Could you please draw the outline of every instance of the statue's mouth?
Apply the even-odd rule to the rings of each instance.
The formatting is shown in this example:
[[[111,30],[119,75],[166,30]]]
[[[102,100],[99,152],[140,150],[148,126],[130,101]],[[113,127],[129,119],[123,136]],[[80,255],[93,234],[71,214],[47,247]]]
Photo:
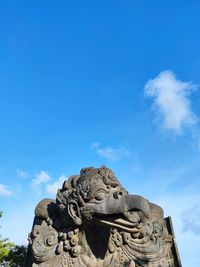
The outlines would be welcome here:
[[[117,215],[107,216],[98,217],[94,217],[94,218],[98,223],[106,225],[125,231],[132,233],[136,233],[139,231],[140,227],[140,218],[136,211],[129,211],[122,214],[120,215],[122,216]]]
[[[102,224],[117,228],[126,231],[134,233],[139,231],[140,223],[142,218],[149,218],[150,212],[150,206],[148,201],[142,197],[135,195],[123,195],[120,199],[116,199],[108,198],[104,201],[98,204],[92,203],[88,203],[81,208],[81,212],[90,222],[92,218],[93,219]]]

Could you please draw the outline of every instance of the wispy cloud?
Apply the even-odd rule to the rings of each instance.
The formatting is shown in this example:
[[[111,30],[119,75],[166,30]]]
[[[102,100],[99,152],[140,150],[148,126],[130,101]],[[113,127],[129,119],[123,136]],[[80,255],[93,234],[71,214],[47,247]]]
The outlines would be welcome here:
[[[5,184],[0,184],[0,195],[3,196],[10,196],[13,192],[8,189],[8,186],[4,185]]]
[[[92,144],[91,147],[93,149],[97,155],[110,161],[115,162],[119,161],[121,159],[130,155],[130,151],[126,148],[123,146],[117,147],[119,148],[114,148],[109,146],[105,147],[101,147],[99,142],[96,142]]]
[[[24,170],[17,169],[17,176],[22,178],[26,178],[30,176],[27,172],[23,171]]]
[[[58,178],[58,180],[52,183],[47,185],[46,188],[47,192],[51,195],[55,196],[57,192],[58,189],[62,187],[63,182],[66,180],[66,176],[62,175]]]
[[[196,205],[187,210],[184,210],[182,213],[182,217],[181,215],[183,227],[183,231],[190,231],[197,235],[200,235],[200,206],[196,204]]]
[[[47,183],[50,179],[50,177],[48,173],[44,171],[41,171],[41,172],[37,174],[35,178],[33,179],[32,183],[34,187],[36,187],[44,183]]]
[[[157,76],[153,79],[151,79],[146,83],[145,88],[145,96],[153,98],[155,111],[160,119],[163,120],[163,124],[164,128],[174,131],[174,133],[179,134],[183,132],[184,127],[190,127],[197,123],[198,121],[197,117],[193,112],[191,108],[191,103],[189,99],[189,95],[199,86],[191,82],[184,82],[177,79],[175,73],[169,70],[162,72]]]

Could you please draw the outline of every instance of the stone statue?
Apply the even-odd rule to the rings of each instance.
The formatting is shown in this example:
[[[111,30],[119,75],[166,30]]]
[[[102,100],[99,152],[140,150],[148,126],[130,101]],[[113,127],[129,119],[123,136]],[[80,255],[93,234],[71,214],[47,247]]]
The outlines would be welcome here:
[[[24,267],[109,267],[180,267],[181,265],[176,253],[176,249],[172,231],[170,230],[169,223],[163,217],[163,211],[161,207],[150,202],[141,196],[135,195],[129,195],[127,191],[123,188],[111,170],[104,166],[100,168],[85,168],[81,170],[80,175],[72,176],[63,183],[62,189],[58,190],[56,200],[46,199],[42,200],[36,207],[32,231],[29,235],[29,244],[28,251]]]

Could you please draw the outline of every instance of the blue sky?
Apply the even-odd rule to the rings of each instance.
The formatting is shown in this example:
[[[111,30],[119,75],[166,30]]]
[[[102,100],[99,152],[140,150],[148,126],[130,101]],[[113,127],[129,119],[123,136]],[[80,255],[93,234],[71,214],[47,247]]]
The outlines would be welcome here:
[[[157,1],[36,1],[10,1],[0,0],[0,127],[1,131],[0,146],[0,208],[4,213],[1,223],[1,234],[19,244],[24,244],[31,228],[35,206],[40,199],[47,197],[55,198],[56,188],[60,187],[64,179],[70,175],[77,174],[82,167],[106,165],[111,168],[130,193],[140,194],[163,207],[166,215],[172,217],[183,265],[187,267],[199,267],[200,257],[198,250],[200,239],[200,176],[200,91],[199,87],[200,81],[200,36],[199,32],[200,22],[200,3],[196,1]]]

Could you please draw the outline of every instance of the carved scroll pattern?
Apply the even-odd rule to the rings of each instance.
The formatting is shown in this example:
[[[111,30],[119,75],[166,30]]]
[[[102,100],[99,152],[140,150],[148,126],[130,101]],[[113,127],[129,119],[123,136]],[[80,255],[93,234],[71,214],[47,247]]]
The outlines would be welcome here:
[[[43,262],[48,260],[53,256],[55,256],[56,247],[58,243],[58,232],[50,225],[45,221],[44,222],[43,220],[41,225],[35,225],[32,232],[32,250],[34,257],[35,258],[37,262]]]
[[[114,251],[121,249],[122,250],[121,256],[123,255],[123,261],[121,258],[121,262],[131,260],[136,263],[136,266],[154,266],[158,266],[158,263],[161,262],[161,266],[166,267],[170,267],[171,265],[168,255],[169,250],[172,244],[172,237],[167,233],[166,229],[161,222],[155,222],[153,223],[149,223],[138,229],[138,232],[133,233],[123,232],[116,229],[112,229],[111,238],[109,244],[109,249],[110,253],[114,253]]]

